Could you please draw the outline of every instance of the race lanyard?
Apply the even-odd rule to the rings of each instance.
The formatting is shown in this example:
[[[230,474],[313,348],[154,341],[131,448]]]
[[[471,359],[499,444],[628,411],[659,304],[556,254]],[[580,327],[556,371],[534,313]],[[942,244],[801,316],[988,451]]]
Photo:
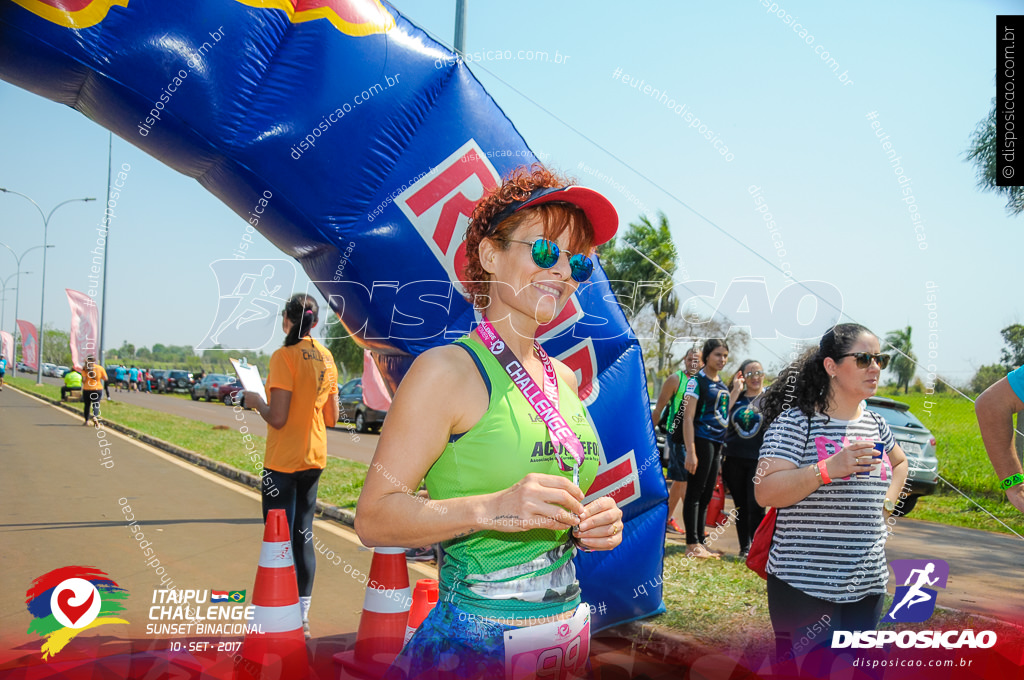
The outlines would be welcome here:
[[[578,484],[579,466],[583,465],[584,457],[582,443],[560,414],[557,380],[554,368],[548,356],[535,340],[533,346],[542,363],[544,371],[544,387],[542,391],[533,380],[511,350],[502,340],[487,318],[483,317],[481,323],[476,329],[488,350],[497,358],[512,381],[520,390],[526,400],[546,425],[556,452],[555,457],[561,471],[568,471],[569,467],[563,462],[560,450],[562,446],[571,453],[576,465],[573,469],[574,475],[574,483]]]

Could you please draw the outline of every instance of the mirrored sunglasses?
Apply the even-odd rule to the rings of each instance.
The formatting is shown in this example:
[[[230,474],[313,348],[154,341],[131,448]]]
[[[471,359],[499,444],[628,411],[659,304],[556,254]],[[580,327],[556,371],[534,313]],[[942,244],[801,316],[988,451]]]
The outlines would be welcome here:
[[[549,239],[539,238],[532,242],[503,238],[497,240],[523,244],[531,246],[531,253],[534,263],[542,269],[549,269],[554,267],[557,263],[561,253],[559,246]],[[593,273],[594,265],[592,259],[580,253],[572,254],[566,253],[569,257],[572,279],[581,283],[587,281]]]

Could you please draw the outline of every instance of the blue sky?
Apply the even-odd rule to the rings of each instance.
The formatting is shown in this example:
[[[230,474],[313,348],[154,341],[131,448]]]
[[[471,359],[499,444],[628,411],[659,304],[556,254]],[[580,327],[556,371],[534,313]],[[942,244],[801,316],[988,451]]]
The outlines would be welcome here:
[[[1001,327],[1022,321],[1020,296],[1015,291],[1017,218],[1006,217],[1001,198],[976,190],[974,168],[962,160],[971,132],[988,111],[994,91],[995,15],[1019,12],[1019,2],[777,3],[814,37],[810,44],[758,0],[726,3],[523,2],[511,4],[469,0],[466,48],[471,68],[540,157],[610,197],[626,224],[643,209],[667,214],[689,278],[717,282],[719,299],[734,277],[764,277],[773,298],[786,283],[782,274],[754,255],[791,268],[798,279],[826,281],[840,290],[846,314],[881,334],[911,324],[918,354],[955,382],[967,381],[978,365],[998,360]],[[209,262],[231,256],[245,234],[245,222],[195,183],[115,137],[112,165],[132,168],[111,229],[107,345],[199,344],[216,314],[217,292]],[[68,198],[105,196],[108,134],[81,114],[0,81],[0,185],[32,196],[46,210]],[[69,317],[64,288],[85,290],[102,208],[99,202],[63,206],[51,220],[46,289],[46,321],[67,329]],[[18,197],[0,194],[0,239],[19,253],[42,242],[42,222],[32,206]],[[444,42],[452,41],[454,1],[396,4],[406,16]],[[20,316],[39,323],[41,250],[24,258]],[[902,186],[867,116],[871,112],[899,157],[900,168],[911,180]],[[772,365],[789,347],[783,340],[752,344],[748,353]],[[934,284],[935,356],[927,360],[927,283]],[[928,247],[921,250],[901,187],[909,183]],[[758,213],[750,187],[757,186],[778,227],[774,239]],[[247,257],[277,257],[279,252],[258,234]],[[674,99],[683,116],[643,90],[639,80]],[[15,272],[14,259],[0,247],[0,281]],[[13,330],[14,293],[7,292],[2,328]],[[697,116],[714,138],[708,141],[683,115]],[[814,50],[821,45],[839,65],[838,74]],[[264,349],[279,346],[280,334]]]

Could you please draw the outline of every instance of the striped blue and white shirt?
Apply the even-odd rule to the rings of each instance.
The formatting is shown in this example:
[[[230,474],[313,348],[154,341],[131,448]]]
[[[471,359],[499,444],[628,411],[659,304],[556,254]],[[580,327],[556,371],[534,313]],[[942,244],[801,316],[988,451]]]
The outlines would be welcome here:
[[[883,419],[866,409],[856,421],[842,421],[815,414],[808,429],[808,418],[797,408],[791,408],[776,419],[765,434],[759,459],[776,457],[804,467],[825,459],[859,438],[884,442],[883,463],[868,475],[834,479],[792,506],[779,509],[774,537],[766,571],[808,595],[836,603],[854,602],[868,595],[885,593],[888,574],[884,551],[886,532],[883,516],[883,503],[893,475],[888,453],[895,445],[894,437]]]

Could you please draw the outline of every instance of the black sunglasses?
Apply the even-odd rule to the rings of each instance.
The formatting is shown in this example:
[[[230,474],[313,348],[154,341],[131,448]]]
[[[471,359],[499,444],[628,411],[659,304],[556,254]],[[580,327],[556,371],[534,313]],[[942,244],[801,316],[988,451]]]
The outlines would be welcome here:
[[[855,358],[856,364],[858,368],[868,368],[873,360],[877,362],[881,370],[885,370],[891,359],[890,355],[881,353],[875,354],[864,352],[848,353],[839,356],[840,359],[851,356]]]
[[[557,244],[548,239],[540,237],[531,242],[505,238],[494,239],[515,243],[530,245],[532,258],[535,264],[542,269],[551,269],[557,264],[561,251]],[[593,261],[588,257],[580,253],[572,254],[568,253],[572,279],[581,283],[587,281],[593,273]]]

